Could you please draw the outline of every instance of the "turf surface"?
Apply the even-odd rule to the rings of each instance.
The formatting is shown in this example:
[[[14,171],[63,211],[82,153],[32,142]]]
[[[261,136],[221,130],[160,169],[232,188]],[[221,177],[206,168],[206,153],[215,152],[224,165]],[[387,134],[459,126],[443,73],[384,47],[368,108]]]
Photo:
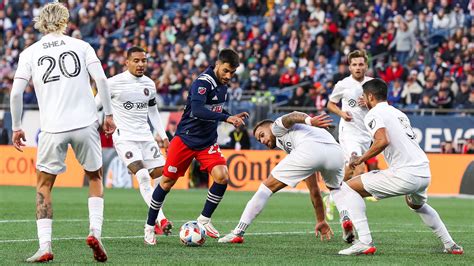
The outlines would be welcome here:
[[[378,250],[375,256],[345,257],[336,255],[339,250],[348,246],[342,242],[340,228],[336,222],[330,222],[336,236],[330,242],[322,242],[314,236],[314,215],[308,194],[280,193],[272,197],[265,209],[248,230],[243,245],[223,245],[209,238],[204,246],[195,248],[182,246],[177,236],[177,228],[170,237],[159,237],[157,247],[144,246],[142,236],[147,210],[137,190],[105,190],[105,220],[103,230],[103,241],[109,256],[108,263],[127,264],[296,264],[401,264],[474,264],[474,199],[431,198],[429,202],[440,214],[455,240],[465,248],[465,254],[461,256],[443,254],[441,242],[421,222],[420,218],[406,207],[402,197],[376,202],[367,202],[369,224]],[[27,187],[0,187],[0,264],[20,264],[37,250],[35,215],[35,189]],[[54,219],[53,226],[53,251],[55,255],[54,263],[93,263],[92,253],[84,242],[88,232],[87,189],[55,188],[53,194]],[[186,221],[197,219],[207,194],[204,190],[176,191],[169,193],[165,206],[165,213],[178,227]],[[253,193],[241,192],[228,192],[213,217],[214,224],[222,234],[229,232],[237,223],[244,208]]]

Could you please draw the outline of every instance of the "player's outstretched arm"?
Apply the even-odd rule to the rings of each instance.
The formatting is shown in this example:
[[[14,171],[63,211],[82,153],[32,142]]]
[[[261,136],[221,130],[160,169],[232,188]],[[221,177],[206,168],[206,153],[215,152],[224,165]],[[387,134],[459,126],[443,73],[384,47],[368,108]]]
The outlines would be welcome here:
[[[345,121],[349,121],[348,122],[352,120],[352,116],[349,112],[345,112],[340,109],[337,105],[337,104],[331,101],[328,101],[327,107],[329,111],[339,116],[345,120]]]
[[[356,166],[361,164],[371,158],[376,156],[384,150],[390,143],[386,130],[383,126],[383,128],[380,128],[375,132],[373,140],[373,144],[371,146],[368,151],[361,156],[352,156],[349,165],[354,170]]]
[[[87,69],[92,78],[94,79],[97,85],[98,91],[99,96],[102,103],[104,112],[106,116],[105,118],[103,127],[106,134],[111,134],[115,131],[116,127],[113,119],[111,103],[111,97],[106,77],[101,65],[100,62],[95,62],[88,65]]]
[[[329,225],[325,219],[325,215],[324,206],[320,190],[317,182],[317,178],[316,174],[312,174],[314,175],[309,176],[305,181],[310,193],[310,196],[315,212],[317,223],[315,227],[315,232],[316,236],[319,236],[322,241],[326,239],[329,240],[334,235],[332,230]]]
[[[304,123],[313,126],[324,128],[326,128],[330,126],[333,120],[326,114],[322,114],[314,117],[312,118],[306,114],[301,112],[293,111],[295,112],[290,113],[286,115],[282,116],[282,123],[284,127],[288,129],[292,127],[294,124],[299,123]]]
[[[169,141],[165,131],[161,117],[159,113],[156,105],[150,105],[148,109],[148,116],[153,127],[157,132],[160,137],[163,141],[164,144],[164,148],[167,149],[168,147]]]
[[[23,108],[23,94],[25,90],[28,85],[28,81],[22,78],[15,78],[13,83],[10,97],[10,101],[12,121],[12,127],[13,133],[12,138],[12,142],[14,146],[17,150],[22,151],[22,146],[25,146],[24,141],[26,141],[25,134],[21,128],[21,120]]]

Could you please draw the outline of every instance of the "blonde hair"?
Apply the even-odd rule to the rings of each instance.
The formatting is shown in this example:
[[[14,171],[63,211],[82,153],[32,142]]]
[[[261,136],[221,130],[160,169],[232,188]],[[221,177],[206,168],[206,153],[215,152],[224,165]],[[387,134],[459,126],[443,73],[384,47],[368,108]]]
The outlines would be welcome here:
[[[69,12],[67,8],[62,4],[58,2],[53,2],[44,6],[40,12],[39,16],[34,18],[34,28],[38,29],[41,33],[45,34],[52,33],[65,33],[69,19]]]
[[[367,53],[363,50],[356,50],[350,53],[349,52],[348,58],[348,62],[349,66],[351,64],[351,60],[355,58],[360,58],[360,57],[364,58],[365,63],[369,62],[368,61],[368,58]]]

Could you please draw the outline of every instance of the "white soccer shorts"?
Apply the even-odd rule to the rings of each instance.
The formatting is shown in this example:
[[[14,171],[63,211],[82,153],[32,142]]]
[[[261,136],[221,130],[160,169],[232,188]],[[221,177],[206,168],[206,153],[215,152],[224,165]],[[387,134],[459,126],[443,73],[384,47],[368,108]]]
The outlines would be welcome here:
[[[338,144],[330,144],[315,142],[309,142],[304,144],[304,147],[297,147],[274,167],[271,174],[274,178],[291,187],[295,187],[300,182],[316,172],[320,172],[327,187],[332,188],[339,188],[343,179],[343,175],[344,159],[342,150]]]
[[[65,160],[69,144],[71,145],[77,159],[86,171],[96,171],[102,167],[102,156],[99,132],[98,131],[99,124],[97,121],[86,127],[69,131],[56,133],[41,132],[39,135],[37,159],[36,167],[40,171],[55,175],[62,173],[66,170]]]
[[[133,162],[138,161],[143,161],[144,167],[150,170],[159,167],[163,167],[165,163],[165,159],[156,141],[139,141],[121,140],[118,138],[114,138],[114,145],[118,155],[127,167]]]
[[[411,203],[415,205],[422,205],[427,202],[427,191],[431,178],[429,177],[418,177],[420,176],[404,177],[395,175],[389,168],[385,170],[376,170],[361,175],[361,180],[365,190],[377,199],[381,199],[398,196],[407,195]]]
[[[351,139],[351,137],[344,137],[340,136],[339,141],[344,153],[345,164],[348,164],[350,160],[352,153],[354,153],[355,152],[357,156],[360,156],[366,152],[370,147],[370,140],[366,142],[361,141],[359,140]]]

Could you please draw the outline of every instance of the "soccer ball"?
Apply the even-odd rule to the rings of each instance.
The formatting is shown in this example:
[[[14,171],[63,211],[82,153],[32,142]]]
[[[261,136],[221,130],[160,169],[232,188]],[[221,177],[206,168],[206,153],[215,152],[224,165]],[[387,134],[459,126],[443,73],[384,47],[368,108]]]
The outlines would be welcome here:
[[[205,243],[206,237],[206,233],[205,228],[196,221],[189,221],[182,225],[179,232],[180,240],[184,245],[189,246],[201,246]]]

